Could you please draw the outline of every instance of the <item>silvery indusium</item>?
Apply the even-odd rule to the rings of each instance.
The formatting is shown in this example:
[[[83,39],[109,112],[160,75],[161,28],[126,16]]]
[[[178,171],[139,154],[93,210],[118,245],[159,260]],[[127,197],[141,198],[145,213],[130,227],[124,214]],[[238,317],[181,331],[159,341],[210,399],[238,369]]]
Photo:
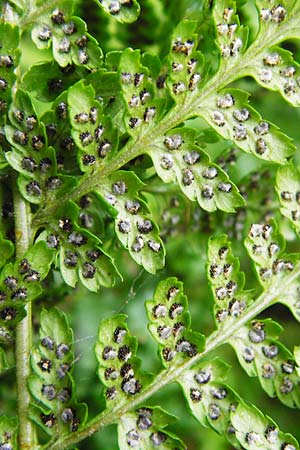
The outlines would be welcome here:
[[[269,317],[278,310],[268,308],[280,302],[300,321],[300,254],[293,252],[300,227],[300,177],[296,145],[278,127],[298,132],[296,108],[300,103],[300,69],[290,50],[299,58],[300,1],[288,0],[279,3],[267,0],[235,1],[145,0],[141,6],[134,0],[88,2],[56,0],[3,0],[0,28],[0,115],[1,125],[0,196],[1,206],[0,367],[4,393],[15,387],[18,398],[6,400],[0,419],[0,450],[25,449],[61,450],[71,448],[111,423],[118,426],[115,442],[86,441],[83,448],[110,448],[118,442],[119,449],[185,449],[187,445],[204,448],[208,435],[211,447],[227,440],[231,448],[289,450],[300,449],[296,439],[279,425],[249,401],[234,389],[228,365],[213,352],[224,344],[231,344],[246,379],[257,376],[258,386],[287,414],[287,408],[300,408],[300,346],[291,351],[278,339],[283,327]],[[100,293],[96,309],[101,321],[94,345],[99,388],[97,402],[86,393],[87,402],[94,401],[89,416],[82,391],[76,398],[75,379],[81,388],[81,379],[72,374],[79,360],[74,355],[74,337],[63,309],[74,319],[69,305],[76,286]],[[170,412],[163,409],[164,397],[152,396],[174,381],[180,386],[191,414],[200,422],[199,431],[191,420],[186,434],[180,427],[167,428],[174,420],[172,398]],[[111,298],[124,297],[124,285],[135,298],[129,311],[129,322],[149,323],[138,336],[143,343],[137,357],[138,343],[127,324],[127,316],[118,312],[119,306],[110,305],[108,313],[101,301],[116,283]],[[172,274],[181,274],[187,290],[196,283],[196,308],[193,304],[194,328],[206,329],[207,281],[213,303],[214,331],[206,335],[191,330],[191,317],[182,282]],[[146,301],[144,319],[138,306],[144,282],[157,285],[151,299]],[[157,344],[159,363],[152,354],[155,375],[141,368],[147,366],[154,345],[147,346],[152,337]],[[251,90],[254,104],[279,121],[276,126],[260,114],[249,101]],[[216,441],[205,429],[207,425],[225,439]],[[90,321],[87,313],[80,318],[82,324]],[[248,266],[250,260],[254,268],[256,279]],[[134,290],[142,275],[145,280]]]

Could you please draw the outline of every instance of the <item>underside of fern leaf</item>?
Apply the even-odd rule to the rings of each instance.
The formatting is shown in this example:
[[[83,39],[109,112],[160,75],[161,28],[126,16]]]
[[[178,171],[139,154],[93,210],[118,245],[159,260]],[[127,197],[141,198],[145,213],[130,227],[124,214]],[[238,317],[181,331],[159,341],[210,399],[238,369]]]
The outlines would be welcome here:
[[[299,225],[300,221],[299,121],[300,91],[300,1],[195,0],[102,0],[92,3],[81,0],[4,0],[0,7],[0,360],[1,389],[0,450],[61,450],[78,448],[173,449],[192,448],[298,450],[299,433],[290,413],[300,408],[300,353],[299,346],[300,296]],[[186,405],[197,423],[185,416]]]

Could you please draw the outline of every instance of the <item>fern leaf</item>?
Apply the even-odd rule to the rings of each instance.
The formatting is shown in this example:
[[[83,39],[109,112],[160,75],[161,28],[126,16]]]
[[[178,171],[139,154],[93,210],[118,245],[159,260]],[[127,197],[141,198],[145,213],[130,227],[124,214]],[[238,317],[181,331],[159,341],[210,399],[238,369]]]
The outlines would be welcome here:
[[[210,238],[208,246],[208,263],[207,267],[208,275],[215,301],[214,310],[217,326],[222,327],[225,322],[227,327],[228,321],[234,321],[243,314],[252,301],[251,291],[244,291],[245,278],[244,273],[239,271],[239,259],[233,256],[230,243],[225,234],[214,238]]]
[[[158,228],[149,215],[149,210],[146,204],[138,195],[138,191],[142,188],[143,184],[133,172],[117,171],[109,178],[109,183],[98,188],[97,192],[103,196],[107,207],[112,215],[116,216],[115,223],[115,231],[122,244],[128,249],[131,256],[136,262],[144,267],[148,272],[153,273],[160,269],[164,266],[164,261],[165,251],[160,237],[158,232]]]
[[[56,158],[53,148],[48,147],[45,127],[38,119],[29,95],[20,90],[18,90],[12,107],[10,111],[10,120],[12,125],[7,125],[5,128],[7,138],[10,144],[14,147],[14,151],[6,152],[6,158],[11,166],[20,174],[18,180],[20,189],[24,197],[29,201],[36,204],[52,201],[58,195],[64,195],[75,183],[74,179],[65,175],[57,175],[57,169]]]
[[[156,449],[158,446],[161,450],[182,449],[186,448],[181,441],[173,434],[164,429],[169,423],[174,421],[176,418],[159,407],[140,406],[137,410],[128,413],[122,416],[118,426],[118,441],[120,450],[126,450],[130,447],[144,448],[145,450]]]
[[[204,347],[204,336],[198,333],[194,332],[190,329],[190,316],[187,299],[183,292],[183,285],[175,278],[170,278],[159,283],[155,292],[153,300],[146,301],[146,308],[149,321],[149,330],[154,339],[159,343],[159,353],[165,367],[187,358],[192,358],[202,351]]]
[[[35,95],[40,101],[49,102],[53,100],[64,91],[85,76],[85,70],[81,66],[77,66],[73,64],[70,64],[65,67],[61,67],[54,61],[49,62],[43,62],[31,66],[22,79],[22,89],[26,91],[30,91],[32,95]]]
[[[207,69],[205,68],[203,55],[198,51],[196,51],[197,34],[195,34],[196,22],[187,20],[179,23],[174,32],[173,36],[174,38],[171,45],[171,49],[169,57],[169,69],[170,75],[167,80],[167,85],[173,98],[178,105],[183,105],[185,102],[190,101],[196,96],[199,88],[202,87]]]
[[[64,92],[56,98],[52,105],[52,108],[43,115],[42,121],[45,125],[46,132],[49,146],[53,147],[55,151],[55,158],[54,163],[57,167],[57,172],[73,175],[79,175],[78,165],[78,152],[72,134],[69,115],[69,106],[67,93]],[[45,173],[51,172],[51,166],[48,161],[48,164],[43,164],[42,168]],[[76,184],[74,176],[73,183]]]
[[[118,71],[122,91],[126,110],[124,115],[125,125],[128,133],[134,137],[140,137],[151,130],[158,124],[162,110],[163,102],[154,96],[155,91],[149,70],[141,61],[140,51],[136,50],[126,49],[122,54]]]
[[[119,0],[115,1],[105,0],[99,0],[98,6],[99,6],[108,14],[118,21],[124,23],[130,23],[135,21],[139,15],[140,9],[139,3],[135,0]]]
[[[230,412],[235,410],[239,401],[239,397],[224,382],[229,367],[222,360],[216,359],[205,363],[201,363],[191,369],[185,371],[178,381],[182,387],[186,399],[191,412],[202,426],[209,426],[218,433],[223,435],[233,446],[238,447],[238,443],[235,434],[235,430],[231,422]]]
[[[133,397],[143,390],[150,380],[149,375],[143,373],[140,369],[140,360],[136,357],[137,345],[137,339],[131,335],[125,322],[126,316],[120,314],[104,320],[100,324],[98,335],[98,340],[95,346],[96,356],[99,362],[98,375],[105,387],[104,391],[107,407],[111,408],[117,405],[119,406],[128,402],[131,397]]]
[[[6,416],[2,415],[1,414],[0,421],[0,445],[3,449],[4,450],[10,450],[17,449],[17,420],[14,418],[10,418]]]
[[[272,419],[267,416],[265,416],[254,406],[247,405],[244,403],[240,403],[237,407],[234,413],[231,414],[232,423],[236,431],[235,432],[237,438],[240,443],[245,449],[250,450],[254,448],[262,448],[270,450],[280,449],[285,450],[297,450],[299,447],[295,438],[288,433],[283,433]]]
[[[14,69],[18,66],[20,57],[20,51],[18,47],[19,41],[19,31],[17,27],[14,27],[7,23],[0,23],[0,43],[1,47],[0,66],[0,116],[1,124],[5,123],[5,116],[9,108],[11,101],[11,96],[12,88],[16,79]]]
[[[300,80],[300,70],[299,65],[293,58],[291,52],[277,47],[272,47],[265,50],[264,54],[260,56],[260,58],[252,68],[252,74],[258,83],[270,90],[278,91],[287,102],[294,106],[300,106],[300,88],[299,84]]]
[[[228,385],[224,384],[224,379],[226,376],[226,366],[222,361],[214,360],[209,362],[198,364],[195,368],[185,371],[179,381],[182,387],[192,413],[201,424],[205,426],[209,426],[222,435],[236,448],[240,448],[240,444],[244,449],[262,448],[271,450],[280,448],[283,449],[295,450],[299,448],[296,441],[290,434],[286,434],[280,431],[272,419],[265,416],[254,406],[246,404]]]
[[[205,106],[201,105],[200,115],[222,136],[226,139],[231,139],[240,148],[247,153],[251,153],[257,157],[283,164],[287,157],[291,156],[295,152],[295,147],[287,136],[280,132],[276,126],[262,119],[259,113],[248,104],[248,94],[243,91],[235,89],[226,89],[221,91],[216,95],[212,95],[209,101],[205,102]]]
[[[78,430],[84,424],[87,414],[87,408],[85,404],[77,403],[75,396],[75,390],[74,381],[72,377],[72,366],[74,362],[73,348],[73,334],[63,313],[54,307],[52,310],[43,310],[41,314],[40,339],[38,346],[33,350],[31,358],[31,364],[33,372],[29,379],[29,387],[32,394],[36,401],[36,405],[32,411],[32,419],[40,425],[46,433],[53,437],[61,436]]]
[[[217,2],[213,12],[214,19],[217,30],[217,40],[221,56],[221,62],[220,67],[225,66],[227,70],[231,64],[235,65],[238,59],[241,59],[247,46],[248,34],[248,30],[241,25],[237,14],[236,13],[236,1],[220,0],[222,1]]]
[[[291,221],[297,232],[299,232],[300,226],[300,210],[299,206],[300,198],[300,175],[298,167],[291,164],[281,168],[277,171],[276,184],[276,189],[279,199],[281,206],[281,213]]]
[[[287,284],[283,292],[274,299],[273,303],[278,302],[282,303],[288,307],[299,322],[300,320],[300,297],[299,280],[293,278],[288,284],[284,278],[290,274],[292,276],[299,259],[296,254],[288,255],[284,252],[285,242],[282,236],[278,234],[276,224],[274,221],[269,224],[252,224],[249,235],[245,242],[250,256],[254,261],[259,280],[263,287],[269,286],[275,289],[275,285],[279,287],[283,283]],[[289,194],[294,195],[288,191],[281,191],[281,195],[286,199]],[[283,204],[288,201],[282,199]]]
[[[296,255],[287,255],[284,253],[285,243],[283,238],[278,234],[276,222],[273,222],[265,224],[252,224],[248,236],[245,241],[245,245],[251,258],[255,262],[255,266],[260,283],[264,286],[268,286],[280,283],[282,278],[289,272],[293,271],[295,263],[298,259]]]
[[[195,134],[194,130],[186,128],[176,128],[158,140],[151,143],[149,150],[147,150],[153,161],[156,170],[161,179],[165,182],[177,182],[184,193],[190,200],[197,200],[200,206],[207,211],[212,211],[219,209],[226,211],[233,211],[237,208],[243,205],[244,202],[238,191],[237,187],[229,179],[226,173],[218,166],[210,162],[209,156],[195,144]]]
[[[40,242],[30,248],[21,260],[16,261],[15,264],[11,263],[5,265],[0,274],[0,294],[1,298],[0,319],[0,324],[4,329],[14,327],[24,317],[25,313],[24,307],[26,303],[35,299],[41,294],[42,290],[40,282],[45,278],[49,271],[53,260],[53,253],[44,243]]]
[[[80,221],[79,216],[79,207],[74,203],[70,202],[57,211],[49,224],[48,229],[39,236],[39,239],[46,241],[48,247],[56,251],[57,265],[59,260],[60,270],[63,278],[68,285],[74,287],[77,283],[79,279],[85,287],[92,291],[97,292],[101,286],[112,286],[116,278],[119,274],[112,260],[102,248],[100,239],[79,225]]]
[[[39,49],[43,49],[52,48],[53,58],[57,61],[60,66],[65,67],[69,64],[81,65],[87,68],[96,68],[101,65],[102,53],[96,40],[91,35],[86,32],[86,25],[84,21],[78,17],[71,16],[74,8],[72,2],[67,0],[59,2],[59,9],[50,5],[39,17],[32,29],[31,36],[33,41]]]
[[[109,117],[103,115],[101,105],[98,101],[94,100],[95,96],[95,92],[91,86],[84,86],[82,81],[70,87],[68,94],[68,100],[72,130],[72,136],[76,145],[80,150],[80,154],[78,157],[81,171],[88,171],[98,165],[103,163],[103,159],[111,160],[118,145],[117,130],[113,128]]]
[[[298,387],[298,377],[297,372],[298,368],[291,352],[282,344],[278,340],[278,336],[283,329],[278,324],[267,318],[267,320],[256,320],[246,326],[241,327],[239,330],[229,341],[235,350],[240,363],[249,376],[258,376],[263,389],[272,397],[277,396],[281,402],[290,407],[300,407],[300,395]]]

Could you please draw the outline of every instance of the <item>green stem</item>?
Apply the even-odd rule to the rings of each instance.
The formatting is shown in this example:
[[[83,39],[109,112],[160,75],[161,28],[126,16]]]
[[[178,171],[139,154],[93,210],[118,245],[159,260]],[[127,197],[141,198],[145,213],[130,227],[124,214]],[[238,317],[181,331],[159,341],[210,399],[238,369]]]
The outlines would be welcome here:
[[[117,422],[125,414],[142,403],[165,386],[179,379],[182,374],[197,363],[208,354],[220,346],[228,342],[237,333],[240,328],[253,319],[268,307],[275,303],[279,297],[286,292],[286,286],[290,286],[293,281],[300,275],[300,263],[298,263],[293,272],[285,278],[285,282],[281,281],[280,285],[275,284],[259,296],[254,303],[250,305],[246,313],[232,323],[214,332],[207,338],[205,350],[201,353],[190,359],[161,372],[157,375],[154,381],[132,400],[124,405],[118,406],[118,405],[109,411],[105,410],[89,422],[76,433],[59,438],[55,443],[51,443],[43,448],[46,450],[63,450],[74,445],[98,431],[111,424]]]
[[[33,425],[29,418],[29,406],[31,399],[27,386],[27,380],[30,373],[30,363],[29,359],[32,343],[31,302],[26,305],[26,317],[16,326],[16,344],[15,349],[16,367],[17,399],[19,430],[18,437],[20,450],[26,450],[33,449],[35,441],[35,434]],[[29,246],[31,241],[30,218],[30,210],[29,205],[21,196],[14,179],[13,193],[15,217],[16,258],[23,257]]]

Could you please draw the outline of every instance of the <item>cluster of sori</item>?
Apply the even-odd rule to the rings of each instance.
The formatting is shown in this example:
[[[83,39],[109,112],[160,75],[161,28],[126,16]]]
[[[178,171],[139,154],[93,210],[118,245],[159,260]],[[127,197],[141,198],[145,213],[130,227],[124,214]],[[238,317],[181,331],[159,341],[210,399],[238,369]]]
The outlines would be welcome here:
[[[221,56],[225,59],[232,57],[236,57],[242,49],[244,44],[243,39],[243,32],[239,26],[238,19],[234,14],[235,12],[233,8],[228,7],[223,10],[221,17],[215,18],[221,20],[217,25],[218,39],[220,44]]]
[[[134,253],[139,253],[143,250],[149,249],[151,251],[158,254],[162,249],[162,245],[159,237],[157,228],[147,216],[147,211],[144,204],[140,201],[135,192],[128,188],[127,184],[131,182],[127,175],[128,181],[114,177],[116,179],[109,188],[109,190],[105,195],[106,200],[119,211],[116,223],[116,230],[121,241],[127,247]]]
[[[270,9],[266,8],[262,8],[260,11],[260,16],[263,22],[268,23],[279,24],[285,20],[287,16],[287,12],[283,5],[280,5],[280,4],[275,6]]]
[[[126,414],[124,417],[123,423],[118,426],[119,441],[125,442],[129,448],[148,448],[146,447],[170,448],[180,450],[184,448],[183,443],[172,433],[165,430],[166,424],[173,418],[160,407],[150,407],[142,405],[136,410]]]
[[[0,447],[1,450],[13,450],[14,448],[13,442],[12,439],[13,433],[9,431],[4,431],[2,434],[1,438]]]
[[[267,334],[272,334],[272,323],[254,320],[248,326],[241,330],[234,339],[236,342],[234,346],[237,352],[248,366],[246,370],[254,370],[263,380],[262,384],[266,391],[277,395],[282,401],[290,406],[294,406],[299,404],[299,399],[297,393],[293,397],[284,398],[293,392],[298,383],[298,377],[296,371],[296,363],[293,357],[288,350]]]
[[[210,240],[209,244],[208,255],[209,259],[208,272],[209,279],[211,284],[215,300],[215,316],[218,323],[223,322],[231,318],[236,319],[245,311],[249,299],[247,293],[243,291],[244,282],[239,269],[239,262],[232,254],[229,242],[223,237]]]
[[[277,180],[277,189],[282,207],[282,212],[288,219],[293,221],[294,224],[298,229],[300,217],[300,195],[298,179],[298,169],[290,167],[286,167],[281,169],[278,173]]]
[[[218,420],[221,416],[225,408],[229,406],[229,411],[233,411],[236,407],[236,402],[228,404],[229,390],[224,387],[213,382],[211,387],[207,384],[211,382],[211,371],[208,369],[201,369],[194,372],[194,386],[190,387],[189,394],[190,398],[194,403],[198,403],[204,400],[205,404],[208,400],[207,409],[207,414],[209,418],[213,421]],[[234,430],[231,430],[232,424],[228,423],[228,432],[234,432]],[[208,394],[211,401],[205,398]],[[224,402],[221,401],[226,399],[226,401]]]
[[[257,271],[258,270],[261,281],[269,283],[273,276],[283,275],[294,270],[294,264],[291,259],[279,258],[278,257],[282,252],[276,234],[271,224],[252,224],[246,244],[248,246],[251,256],[258,265]]]
[[[96,345],[96,353],[99,363],[99,374],[102,381],[105,386],[105,396],[108,401],[116,400],[120,403],[122,400],[126,401],[127,396],[133,396],[140,392],[142,388],[142,383],[138,372],[137,359],[135,356],[136,346],[134,337],[132,338],[125,325],[117,325],[121,323],[119,315],[114,318],[110,318],[107,324],[103,320],[99,330],[99,339]],[[108,339],[102,341],[105,332]],[[125,398],[121,394],[125,394]]]
[[[76,18],[68,19],[69,13],[60,9],[54,9],[50,15],[45,16],[42,24],[33,29],[32,35],[39,48],[48,48],[50,40],[52,43],[54,56],[58,63],[64,66],[73,62],[76,64],[85,65],[89,67],[94,65],[94,61],[90,62],[89,52],[90,46],[94,52],[95,43],[90,41],[90,37],[85,31],[85,24]]]
[[[148,70],[144,68],[137,61],[135,68],[137,72],[131,72],[125,71],[121,72],[121,82],[123,91],[125,96],[130,117],[128,121],[129,130],[132,131],[140,127],[142,124],[147,125],[152,124],[157,112],[157,109],[153,101],[153,95],[149,78],[147,74]]]
[[[1,305],[0,318],[3,323],[7,324],[17,318],[19,307],[29,299],[32,289],[31,285],[40,281],[41,277],[39,272],[33,268],[28,259],[25,258],[15,265],[15,268],[10,267],[11,274],[6,274],[7,270],[2,273],[3,280],[1,280],[0,301]]]
[[[109,13],[114,16],[119,15],[122,9],[122,7],[130,8],[133,4],[133,0],[115,0],[111,1],[107,0],[99,0],[101,4],[106,7]]]
[[[189,134],[189,130],[184,128],[174,130],[155,143],[150,153],[158,173],[165,182],[173,181],[177,180],[185,194],[192,200],[197,200],[202,207],[207,210],[213,210],[217,207],[226,210],[242,205],[242,200],[239,196],[223,170],[210,161],[208,155],[201,150],[198,146],[194,144],[194,140]],[[159,146],[159,153],[157,147]]]
[[[194,368],[186,371],[181,377],[180,382],[192,412],[199,422],[205,425],[209,425],[219,433],[223,435],[236,447],[238,443],[235,434],[236,430],[231,420],[231,416],[237,409],[240,399],[231,389],[228,385],[225,385],[223,381],[224,375],[220,375],[225,370],[222,362],[215,359],[213,362],[201,364]]]
[[[136,412],[136,427],[131,429],[126,432],[126,442],[130,448],[135,448],[143,443],[142,442],[149,439],[150,444],[159,447],[161,444],[166,443],[168,436],[164,432],[160,431],[153,431],[153,417],[153,409],[146,407],[140,407]],[[143,445],[147,445],[145,441]]]
[[[116,139],[117,130],[113,129],[109,118],[102,113],[102,106],[99,101],[93,100],[96,96],[95,92],[91,86],[85,86],[83,82],[79,82],[69,89],[68,97],[69,113],[72,127],[71,132],[76,144],[83,154],[81,158],[83,169],[86,170],[88,166],[93,166],[97,161],[97,156],[101,159],[106,158],[111,152]],[[78,97],[82,98],[83,103],[85,103],[85,110],[82,110],[77,101]]]
[[[171,64],[172,93],[177,96],[186,92],[187,91],[196,91],[202,80],[202,75],[197,71],[199,68],[198,56],[195,50],[196,49],[196,45],[195,41],[189,38],[185,40],[178,36],[172,43],[170,56]]]
[[[43,194],[60,189],[63,184],[63,179],[56,174],[56,166],[52,149],[48,147],[47,140],[43,125],[39,122],[32,107],[28,107],[27,111],[17,108],[18,104],[30,100],[21,93],[16,100],[11,112],[13,126],[7,126],[7,137],[9,141],[17,150],[15,155],[9,152],[7,157],[15,168],[24,175],[21,182],[24,186],[26,195],[34,203],[40,203]]]
[[[75,269],[79,265],[83,277],[87,279],[91,279],[95,277],[97,268],[96,269],[95,264],[103,253],[97,248],[92,246],[95,244],[88,234],[81,230],[77,230],[69,217],[64,216],[59,218],[56,224],[53,224],[53,228],[47,238],[47,244],[49,248],[59,249],[60,243],[63,248],[64,255],[63,262],[64,266],[69,269]]]
[[[1,52],[0,57],[0,114],[7,112],[8,106],[10,99],[10,90],[14,82],[15,78],[14,72],[15,66],[16,60],[15,62],[16,57],[15,55],[5,54]]]
[[[254,150],[257,155],[265,155],[269,149],[266,137],[270,131],[270,124],[262,120],[256,123],[251,122],[251,128],[247,128],[245,123],[251,118],[251,112],[247,107],[243,107],[232,110],[236,102],[234,96],[230,93],[225,94],[217,97],[216,102],[218,109],[211,112],[211,120],[214,125],[221,127],[230,126],[232,122],[232,117],[236,122],[232,128],[232,137],[237,141],[244,141],[249,138],[254,141]]]
[[[65,332],[62,327],[61,313],[54,309],[50,313],[52,322],[57,328],[53,331],[53,335],[46,335],[43,330],[38,346],[32,354],[31,358],[33,370],[35,374],[31,378],[29,384],[30,389],[39,404],[37,411],[40,423],[47,432],[57,434],[58,431],[64,433],[69,431],[74,432],[79,428],[83,411],[82,406],[76,403],[71,373],[73,361],[72,345],[69,343],[56,341],[62,337]],[[69,332],[63,336],[67,339]]]
[[[218,380],[220,376],[220,365],[221,361],[215,360],[211,363],[201,364],[196,368],[188,371],[183,375],[180,382],[186,394],[192,411],[195,416],[201,423],[205,424],[209,423],[211,427],[223,435],[236,447],[240,445],[248,449],[256,444],[263,448],[267,448],[270,445],[276,445],[279,449],[297,450],[289,435],[282,433],[274,423],[260,413],[260,419],[257,418],[258,410],[246,405],[231,388]],[[288,362],[285,366],[285,370],[290,370],[291,366]]]
[[[161,353],[164,363],[170,363],[177,355],[186,356],[190,358],[195,356],[198,352],[196,336],[190,331],[189,316],[187,308],[187,300],[183,293],[181,284],[175,279],[170,278],[158,286],[154,296],[154,300],[147,302],[148,315],[150,322],[149,329],[153,336],[159,343],[161,347]]]
[[[296,66],[292,64],[290,60],[291,58],[289,54],[287,55],[280,49],[272,50],[266,53],[263,57],[261,66],[262,66],[259,72],[259,79],[264,83],[268,84],[272,82],[276,83],[286,96],[289,98],[297,93],[299,97],[300,79],[299,70]]]

